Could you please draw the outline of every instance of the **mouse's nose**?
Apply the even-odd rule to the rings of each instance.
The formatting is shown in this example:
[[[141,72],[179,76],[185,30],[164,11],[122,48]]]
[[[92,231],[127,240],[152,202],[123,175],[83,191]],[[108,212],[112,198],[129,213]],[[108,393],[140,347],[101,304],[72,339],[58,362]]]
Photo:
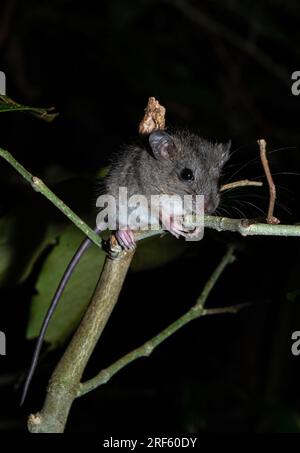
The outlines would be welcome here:
[[[204,204],[204,210],[205,214],[209,214],[213,212],[214,211],[214,207],[212,203],[210,201],[206,201]]]
[[[209,198],[205,198],[204,203],[204,213],[209,215],[210,214],[211,214],[216,210],[218,202],[212,197],[207,197]]]

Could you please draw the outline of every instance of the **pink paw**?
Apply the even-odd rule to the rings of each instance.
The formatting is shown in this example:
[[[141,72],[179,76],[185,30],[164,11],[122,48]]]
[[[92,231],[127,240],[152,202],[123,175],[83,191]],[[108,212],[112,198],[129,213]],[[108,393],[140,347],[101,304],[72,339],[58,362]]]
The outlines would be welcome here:
[[[183,222],[177,221],[181,219],[176,219],[172,216],[171,215],[169,225],[165,223],[165,224],[162,225],[173,235],[178,239],[181,236],[185,238],[186,238],[186,240],[196,241],[202,239],[203,235],[203,228],[199,227],[198,226],[193,229],[189,229],[184,226]]]
[[[136,245],[134,235],[132,231],[133,230],[117,230],[115,235],[121,247],[126,250],[132,250],[134,249]]]

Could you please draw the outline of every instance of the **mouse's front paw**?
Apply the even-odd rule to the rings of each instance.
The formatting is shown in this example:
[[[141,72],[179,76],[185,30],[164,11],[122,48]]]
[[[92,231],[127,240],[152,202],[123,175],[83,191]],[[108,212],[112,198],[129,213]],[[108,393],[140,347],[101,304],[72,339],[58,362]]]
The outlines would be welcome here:
[[[194,229],[187,232],[185,236],[185,237],[187,241],[198,241],[202,239],[203,237],[204,231],[203,227],[195,227]]]
[[[162,221],[163,227],[167,230],[174,236],[178,239],[178,238],[183,237],[187,240],[195,241],[202,239],[203,235],[203,228],[198,226],[192,229],[184,225],[183,218],[175,216],[170,216],[168,220],[170,221],[166,223],[166,218]]]
[[[133,250],[136,246],[136,244],[133,231],[129,229],[127,230],[117,230],[115,235],[121,247],[126,250]]]

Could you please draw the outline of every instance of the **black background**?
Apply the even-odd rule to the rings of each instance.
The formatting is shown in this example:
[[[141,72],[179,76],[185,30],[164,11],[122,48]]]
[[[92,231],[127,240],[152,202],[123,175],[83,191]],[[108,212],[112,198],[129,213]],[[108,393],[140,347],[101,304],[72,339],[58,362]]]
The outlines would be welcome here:
[[[79,190],[64,199],[79,212],[93,210],[96,172],[108,163],[109,156],[124,143],[129,143],[137,134],[137,128],[149,96],[155,96],[167,108],[167,125],[187,127],[215,140],[231,140],[234,153],[226,169],[224,180],[263,177],[256,140],[263,136],[267,141],[271,166],[278,189],[278,204],[275,213],[283,223],[300,222],[299,198],[299,126],[300,98],[291,93],[291,74],[299,69],[299,2],[273,0],[258,2],[230,0],[181,1],[117,0],[96,2],[56,1],[22,1],[5,0],[0,7],[0,40],[1,70],[6,73],[8,96],[27,105],[54,106],[61,115],[49,125],[25,114],[3,113],[0,123],[0,146],[9,149],[31,172],[40,176],[50,185],[54,181],[75,181]],[[226,315],[194,321],[157,349],[149,359],[142,359],[125,368],[107,384],[74,403],[67,428],[69,433],[126,431],[153,432],[211,432],[296,431],[300,429],[299,358],[291,354],[291,332],[300,330],[299,309],[299,240],[295,238],[242,238],[235,234],[210,232],[180,258],[161,268],[128,275],[117,307],[86,372],[88,377],[149,338],[178,317],[193,304],[205,282],[225,251],[227,243],[235,242],[238,248],[236,262],[227,269],[208,300],[208,306],[222,306],[247,302],[252,304],[235,316]],[[34,272],[21,286],[0,289],[0,329],[7,334],[7,357],[0,357],[0,431],[5,432],[26,432],[26,415],[41,408],[48,379],[63,350],[52,351],[41,363],[26,405],[19,409],[20,385],[32,353],[33,343],[25,340],[25,330],[36,276]],[[268,190],[250,188],[237,190],[235,199],[224,196],[223,204],[231,217],[258,217],[268,208]],[[3,160],[0,164],[0,215],[4,216],[27,196],[30,191]],[[26,219],[16,235],[20,258],[24,248]]]

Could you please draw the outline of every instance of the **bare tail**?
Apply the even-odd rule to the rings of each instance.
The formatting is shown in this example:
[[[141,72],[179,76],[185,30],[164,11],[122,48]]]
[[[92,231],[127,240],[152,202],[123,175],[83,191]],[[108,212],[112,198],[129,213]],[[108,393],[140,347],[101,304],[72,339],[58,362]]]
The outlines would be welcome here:
[[[43,342],[48,326],[67,283],[69,280],[75,268],[82,256],[85,251],[89,248],[92,243],[90,239],[86,238],[81,244],[74,255],[65,271],[53,298],[50,304],[49,308],[45,317],[41,328],[39,334],[32,359],[29,371],[24,385],[21,399],[20,406],[22,406],[25,400],[32,379],[37,366],[38,361]],[[94,232],[98,233],[100,232],[97,227]]]

